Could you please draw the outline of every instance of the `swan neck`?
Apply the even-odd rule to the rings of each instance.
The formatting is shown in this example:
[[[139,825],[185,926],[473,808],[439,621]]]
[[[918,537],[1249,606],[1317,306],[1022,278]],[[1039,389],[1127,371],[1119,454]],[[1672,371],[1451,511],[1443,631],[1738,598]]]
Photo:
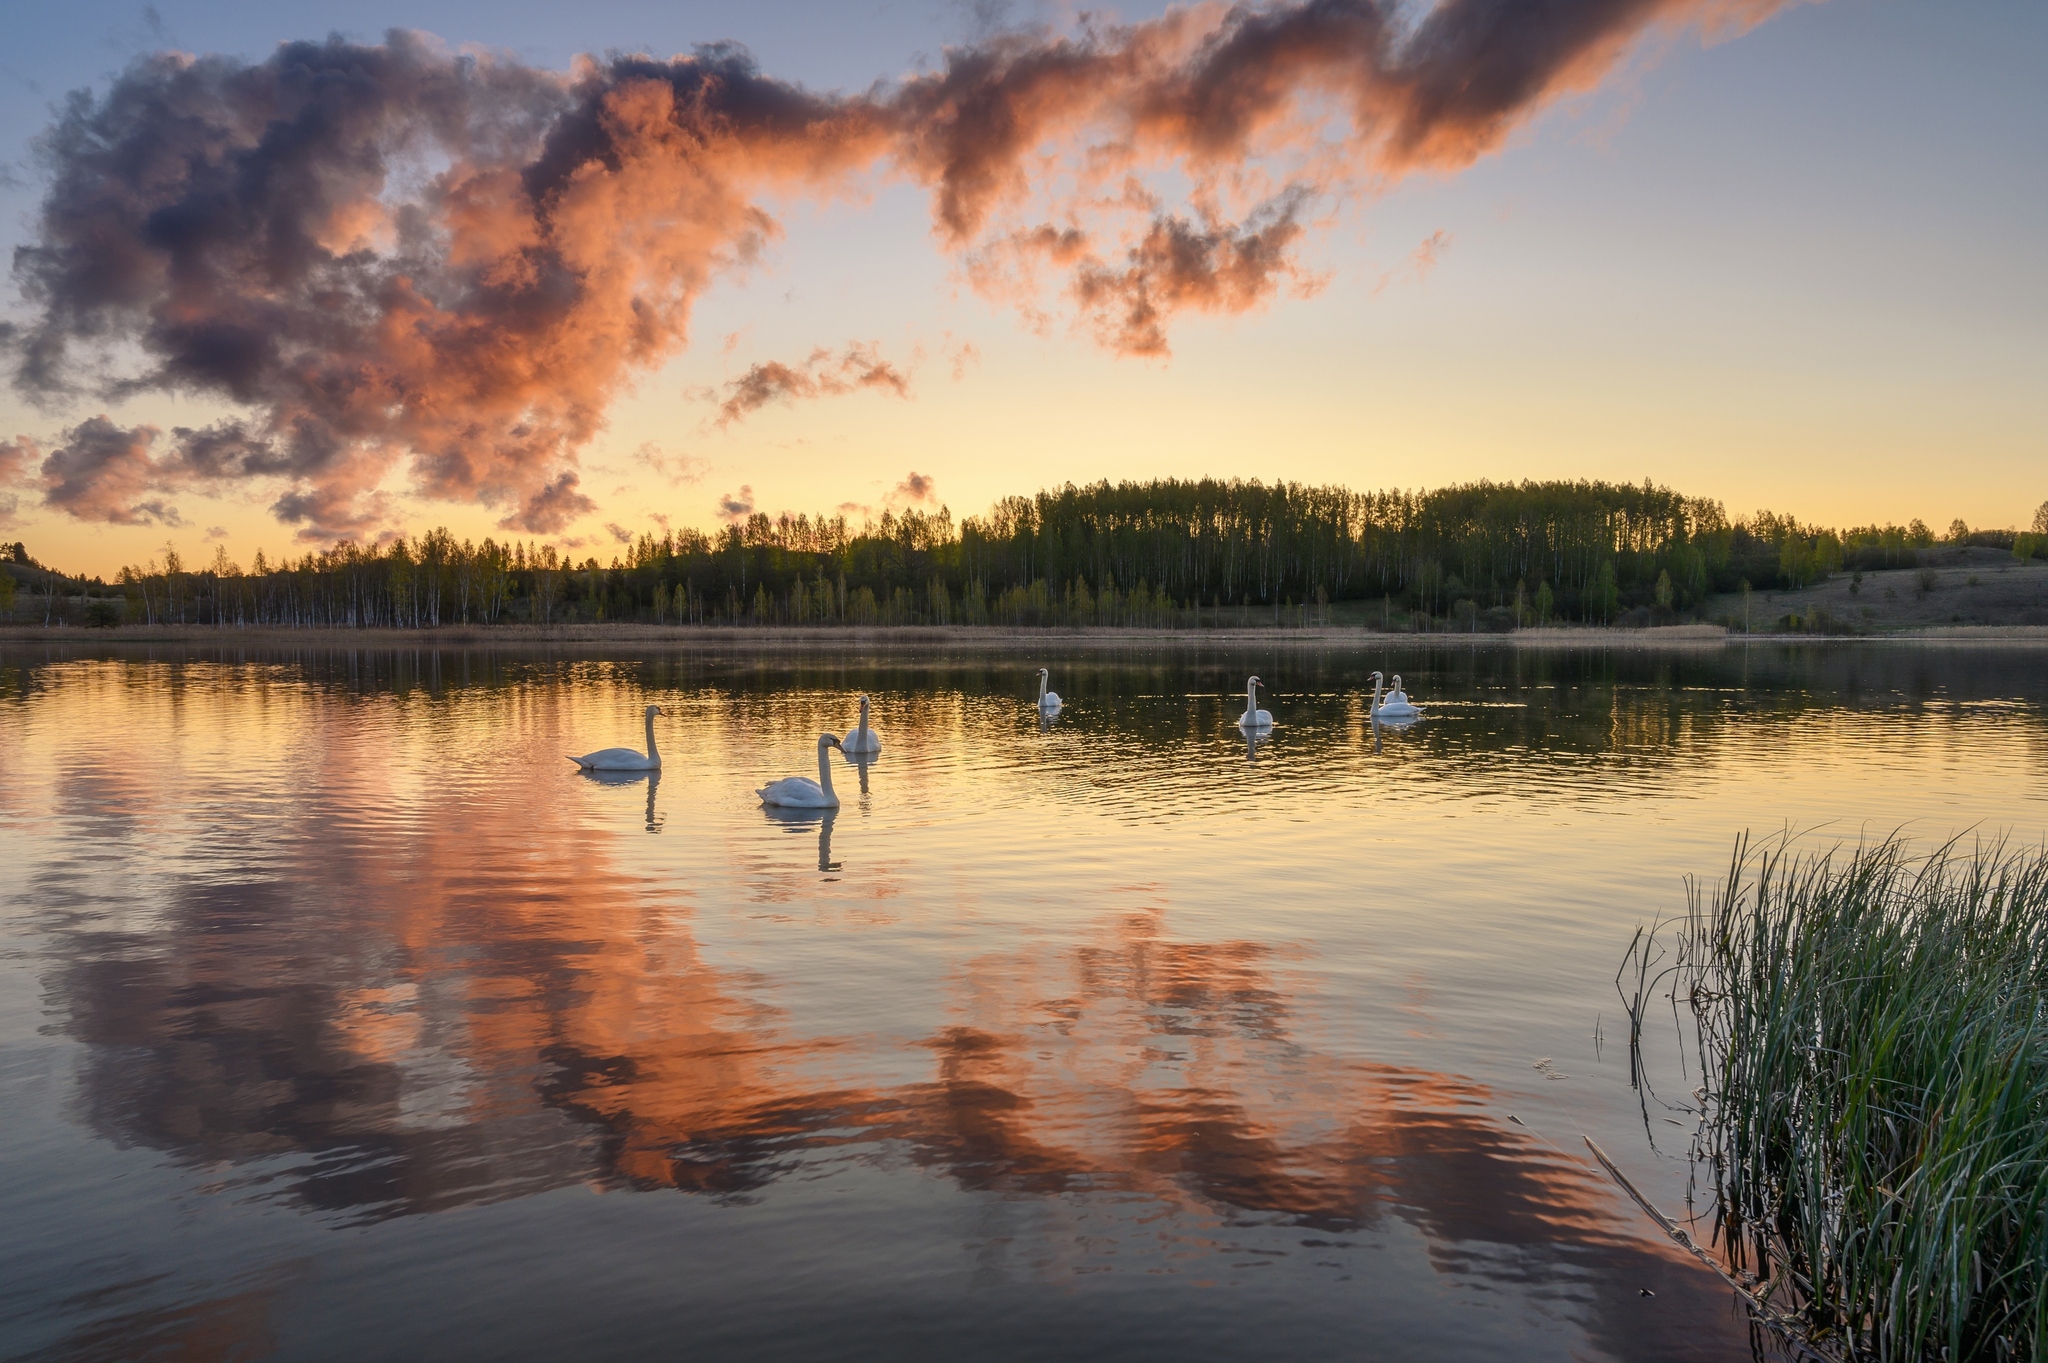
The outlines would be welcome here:
[[[869,718],[870,704],[867,697],[863,696],[860,703],[859,729],[864,736],[869,728]]]
[[[651,712],[645,716],[645,727],[647,758],[651,764],[658,764],[660,760],[656,744],[655,733],[653,722],[654,716]]]
[[[821,742],[818,746],[819,783],[822,791],[828,796],[834,795],[830,765],[828,758],[829,746]]]
[[[1039,677],[1039,683],[1038,698],[1041,704],[1044,702],[1047,693],[1048,685],[1048,677],[1042,672]]]
[[[1376,713],[1380,707],[1380,699],[1382,691],[1382,679],[1376,675],[1373,695],[1370,709]]]

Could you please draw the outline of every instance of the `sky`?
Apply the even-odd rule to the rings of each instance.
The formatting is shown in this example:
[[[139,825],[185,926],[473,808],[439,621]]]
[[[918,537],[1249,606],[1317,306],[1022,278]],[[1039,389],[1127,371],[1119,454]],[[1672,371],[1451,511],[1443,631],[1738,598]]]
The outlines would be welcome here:
[[[1224,150],[1183,106],[1137,134],[1115,121],[1165,87],[1130,78],[1133,102],[996,158],[985,214],[933,101],[968,53],[1040,54],[1084,38],[1076,9],[1022,4],[390,3],[80,3],[11,12],[0,67],[0,242],[16,263],[0,294],[10,339],[0,358],[0,534],[65,569],[107,574],[175,547],[190,561],[270,555],[446,525],[460,537],[545,540],[608,559],[626,536],[719,524],[744,509],[871,516],[905,506],[979,515],[1001,496],[1100,479],[1217,476],[1418,489],[1483,478],[1653,479],[1745,514],[1765,507],[1815,522],[2025,525],[2048,493],[2048,222],[2048,9],[2018,2],[1958,6],[1861,0],[1738,9],[1666,0],[1642,23],[1600,36],[1497,109],[1440,111],[1415,53],[1354,87],[1394,132],[1358,133],[1313,55],[1248,67],[1304,92],[1295,114]],[[106,164],[90,144],[48,137],[74,90],[102,100],[131,63],[165,51],[225,59],[212,68],[156,59],[156,90],[203,69],[227,73],[194,98],[233,100],[284,42],[341,37],[389,56],[388,29],[415,31],[387,74],[395,141],[369,192],[335,190],[355,163],[315,148],[276,157],[261,213],[300,213],[308,192],[346,199],[315,226],[325,265],[356,251],[346,297],[309,264],[250,311],[250,275],[287,266],[237,264],[236,285],[135,282],[122,311],[94,301],[135,273],[80,216],[105,209]],[[672,123],[631,124],[643,96],[685,88],[606,54],[671,58],[719,40],[744,44],[763,79],[826,99],[832,133],[765,131],[707,151],[675,150]],[[1222,12],[1141,5],[1094,13],[1100,65],[1058,96],[1064,108],[1102,97],[1157,34],[1217,32]],[[612,151],[550,182],[549,215],[505,202],[533,189],[538,143],[581,92],[598,100]],[[541,229],[582,292],[551,313],[465,255]],[[420,144],[418,131],[465,52],[480,54],[496,82],[466,114],[512,150]],[[260,315],[290,342],[268,369],[230,367],[218,328]],[[430,271],[399,267],[409,193],[449,242]],[[30,340],[56,335],[71,367],[29,375]],[[1026,240],[1046,224],[1089,231],[1075,251]],[[167,228],[123,200],[138,237],[161,246]],[[235,111],[246,138],[261,138],[265,94]],[[462,167],[496,167],[442,194]],[[1175,272],[1190,239],[1203,269]],[[122,135],[166,137],[149,117]],[[1426,6],[1399,16],[1426,36]]]

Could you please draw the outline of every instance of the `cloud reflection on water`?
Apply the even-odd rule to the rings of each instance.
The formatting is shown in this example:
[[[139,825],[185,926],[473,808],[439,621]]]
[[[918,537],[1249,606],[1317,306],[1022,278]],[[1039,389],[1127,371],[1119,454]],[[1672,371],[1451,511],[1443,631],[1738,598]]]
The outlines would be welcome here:
[[[522,936],[512,918],[437,915],[432,955],[472,963],[456,970],[423,963],[403,985],[355,989],[292,974],[307,933],[279,886],[223,886],[184,895],[147,959],[79,961],[59,987],[72,1034],[93,1046],[80,1091],[94,1129],[205,1164],[304,1154],[294,1168],[266,1163],[254,1179],[292,1201],[357,1223],[518,1196],[581,1181],[741,1200],[826,1161],[909,1162],[975,1193],[1015,1198],[1115,1194],[1109,1217],[1132,1231],[1166,1211],[1183,1224],[1164,1263],[1214,1252],[1221,1224],[1287,1224],[1323,1237],[1360,1235],[1395,1217],[1422,1231],[1437,1270],[1457,1278],[1584,1293],[1597,1283],[1665,1281],[1671,1257],[1618,1213],[1610,1188],[1503,1122],[1503,1107],[1485,1087],[1449,1074],[1321,1057],[1298,1044],[1261,943],[1173,941],[1163,905],[1111,916],[1094,942],[1043,960],[995,957],[966,961],[954,992],[960,1021],[914,1043],[931,1055],[926,1079],[880,1082],[868,1047],[849,1037],[794,1037],[677,934],[634,946],[612,936],[620,887],[595,867],[585,895],[549,901],[546,929]],[[398,954],[429,929],[404,921],[392,941],[357,937],[335,955]],[[482,858],[496,850],[483,829],[469,830]]]

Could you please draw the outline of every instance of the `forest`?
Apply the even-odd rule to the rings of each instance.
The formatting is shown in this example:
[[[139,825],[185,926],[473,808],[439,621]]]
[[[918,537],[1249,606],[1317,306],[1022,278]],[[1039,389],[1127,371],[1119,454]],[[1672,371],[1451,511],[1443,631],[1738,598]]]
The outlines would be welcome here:
[[[854,530],[842,516],[753,515],[715,531],[644,534],[604,562],[542,542],[458,540],[447,530],[237,564],[219,547],[210,563],[188,563],[173,545],[109,583],[44,568],[19,544],[0,546],[0,605],[14,619],[28,606],[48,620],[338,628],[620,621],[701,625],[937,625],[1186,627],[1326,623],[1336,616],[1407,630],[1506,629],[1546,623],[1647,624],[1692,620],[1715,593],[1803,587],[1838,572],[1909,566],[1938,544],[1970,544],[2048,558],[2048,505],[2029,532],[1972,530],[1958,520],[1939,538],[1925,523],[1833,529],[1766,512],[1731,521],[1720,504],[1647,482],[1479,482],[1417,492],[1201,479],[1065,487],[1001,500],[986,515],[954,520],[949,510],[888,512]]]

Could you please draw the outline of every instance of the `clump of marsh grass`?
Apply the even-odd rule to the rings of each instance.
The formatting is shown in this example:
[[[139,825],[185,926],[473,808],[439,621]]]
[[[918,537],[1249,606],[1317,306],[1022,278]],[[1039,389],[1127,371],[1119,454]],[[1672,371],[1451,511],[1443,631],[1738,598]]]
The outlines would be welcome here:
[[[1732,1267],[1759,1280],[1758,1299],[1784,1303],[1812,1340],[1853,1356],[1891,1360],[2048,1358],[2048,849],[2013,853],[2001,842],[1965,850],[1954,842],[1922,857],[1895,838],[1854,848],[1804,854],[1788,839],[1753,854],[1743,842],[1709,904],[1693,886],[1674,961],[1664,972],[1674,1002],[1690,1001],[1704,1075],[1696,1153],[1713,1185],[1716,1241]],[[1637,971],[1637,1018],[1655,977]]]

